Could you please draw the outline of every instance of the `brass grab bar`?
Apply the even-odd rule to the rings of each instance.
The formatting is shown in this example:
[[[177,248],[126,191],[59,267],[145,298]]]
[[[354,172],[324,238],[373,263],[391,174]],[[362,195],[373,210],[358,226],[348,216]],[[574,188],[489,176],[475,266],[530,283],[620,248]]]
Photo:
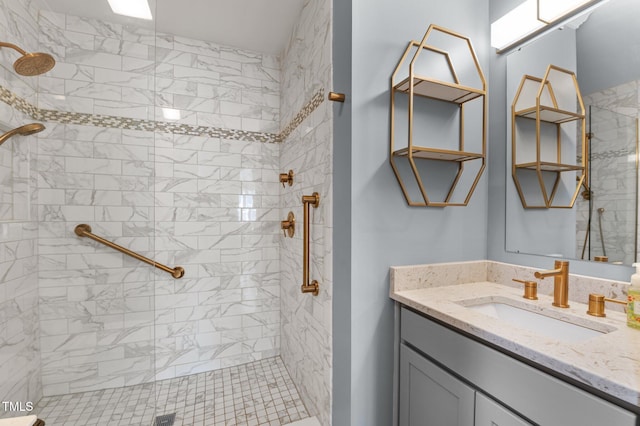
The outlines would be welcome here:
[[[144,262],[171,274],[174,278],[178,279],[184,276],[184,268],[177,266],[175,268],[171,268],[162,264],[156,262],[150,259],[121,246],[96,235],[91,232],[92,230],[90,226],[86,224],[80,224],[75,227],[75,233],[80,237],[87,237],[123,253],[141,261]]]
[[[309,283],[309,272],[310,268],[309,263],[309,249],[310,241],[309,234],[309,207],[311,204],[314,208],[318,207],[320,200],[320,196],[316,191],[312,195],[308,196],[303,195],[302,199],[304,214],[303,239],[303,283],[301,286],[302,293],[311,293],[316,297],[319,293],[319,284],[316,279]]]

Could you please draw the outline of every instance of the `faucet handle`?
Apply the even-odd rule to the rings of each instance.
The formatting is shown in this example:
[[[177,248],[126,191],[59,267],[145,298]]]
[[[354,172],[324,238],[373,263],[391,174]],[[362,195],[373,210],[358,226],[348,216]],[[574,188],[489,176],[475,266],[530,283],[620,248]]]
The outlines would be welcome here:
[[[528,280],[521,280],[513,278],[512,281],[522,283],[524,284],[524,293],[522,297],[526,299],[533,300],[538,300],[537,293],[537,282]]]
[[[588,308],[587,314],[597,317],[606,317],[605,308],[605,302],[611,302],[624,305],[627,305],[627,301],[618,300],[614,299],[606,298],[603,294],[599,294],[589,293]]]
[[[290,186],[294,185],[293,184],[294,174],[293,170],[289,170],[288,173],[280,173],[279,176],[279,182],[282,183],[283,188],[284,188],[286,183]]]

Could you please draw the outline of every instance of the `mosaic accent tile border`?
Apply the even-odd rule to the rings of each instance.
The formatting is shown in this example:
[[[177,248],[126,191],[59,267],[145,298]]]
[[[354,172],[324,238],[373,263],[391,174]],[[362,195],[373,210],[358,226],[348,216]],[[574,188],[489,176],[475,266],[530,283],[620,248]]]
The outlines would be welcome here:
[[[91,126],[146,131],[158,131],[167,133],[209,137],[257,142],[273,143],[278,142],[278,135],[271,133],[246,131],[233,129],[225,129],[216,127],[200,126],[150,120],[134,119],[130,118],[95,114],[77,113],[40,109],[34,119],[38,120],[68,124],[87,125]]]
[[[0,101],[1,101],[19,111],[27,114],[36,120],[36,118],[38,111],[37,107],[36,107],[7,89],[0,85]]]
[[[591,159],[610,159],[617,158],[626,157],[630,155],[635,155],[635,151],[626,147],[616,150],[609,150],[602,152],[597,153],[591,152]],[[582,156],[580,154],[577,158],[580,163],[582,159]]]
[[[301,110],[293,119],[280,133],[278,137],[278,141],[282,142],[307,118],[324,100],[324,88],[320,88],[313,96],[312,98]]]
[[[198,136],[208,136],[214,138],[269,143],[281,143],[324,101],[324,88],[319,89],[288,125],[279,134],[263,132],[246,131],[238,129],[227,129],[215,127],[193,125],[104,115],[61,111],[45,109],[39,109],[0,85],[0,101],[22,112],[27,114],[35,120],[69,124],[86,125],[100,127],[147,131],[156,131],[168,133]]]

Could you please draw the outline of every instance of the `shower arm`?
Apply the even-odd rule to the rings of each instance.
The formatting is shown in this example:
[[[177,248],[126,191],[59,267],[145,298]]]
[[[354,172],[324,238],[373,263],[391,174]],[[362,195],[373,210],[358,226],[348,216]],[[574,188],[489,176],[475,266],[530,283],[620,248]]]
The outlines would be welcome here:
[[[75,229],[75,233],[80,237],[87,237],[132,257],[171,274],[174,278],[178,279],[184,276],[184,268],[177,266],[175,268],[171,268],[162,264],[156,262],[139,254],[96,235],[90,232],[92,231],[90,226],[86,224],[78,224]]]
[[[27,52],[22,49],[14,44],[0,41],[0,48],[3,47],[7,47],[13,49],[17,51],[22,55],[27,55]]]

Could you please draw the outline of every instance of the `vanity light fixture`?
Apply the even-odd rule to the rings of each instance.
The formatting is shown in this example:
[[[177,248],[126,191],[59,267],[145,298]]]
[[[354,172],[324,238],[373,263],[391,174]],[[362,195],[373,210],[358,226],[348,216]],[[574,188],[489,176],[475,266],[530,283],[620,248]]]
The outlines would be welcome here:
[[[564,17],[579,8],[589,3],[593,3],[592,1],[586,0],[538,0],[537,15],[537,19],[547,24],[548,24]]]
[[[149,20],[153,20],[148,0],[107,0],[113,12],[117,14],[142,19]]]
[[[496,48],[500,53],[509,49],[544,32],[549,26],[557,24],[561,21],[591,10],[607,2],[609,0],[527,0],[491,24],[491,46]]]
[[[515,43],[545,26],[546,24],[537,19],[537,4],[536,0],[526,0],[526,1],[510,11],[506,14],[491,24],[491,46],[501,50]]]

